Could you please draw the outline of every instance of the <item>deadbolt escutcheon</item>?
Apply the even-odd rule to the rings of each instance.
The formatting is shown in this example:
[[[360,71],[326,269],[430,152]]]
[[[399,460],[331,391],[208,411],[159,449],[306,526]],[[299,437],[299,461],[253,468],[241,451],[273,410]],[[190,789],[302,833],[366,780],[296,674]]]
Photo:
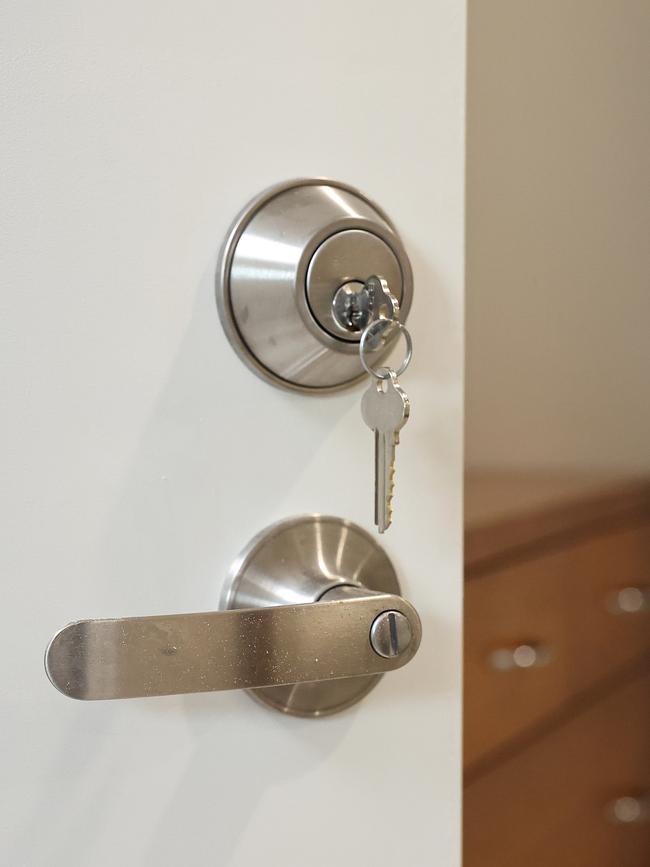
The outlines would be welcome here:
[[[275,185],[248,204],[234,222],[221,251],[216,280],[216,297],[222,325],[237,354],[257,375],[279,387],[311,394],[338,390],[360,381],[365,376],[358,354],[359,335],[341,328],[332,313],[333,297],[343,284],[365,280],[375,273],[386,278],[400,303],[402,322],[407,318],[411,303],[413,283],[410,262],[396,229],[381,208],[353,187],[339,182],[314,177]],[[375,354],[375,365],[392,350],[392,340]]]

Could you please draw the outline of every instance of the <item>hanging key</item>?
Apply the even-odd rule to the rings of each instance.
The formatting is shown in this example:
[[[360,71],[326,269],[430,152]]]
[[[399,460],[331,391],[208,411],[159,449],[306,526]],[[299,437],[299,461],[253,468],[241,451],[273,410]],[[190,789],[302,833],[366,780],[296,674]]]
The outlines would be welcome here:
[[[375,523],[380,533],[384,533],[392,523],[392,502],[394,490],[395,456],[396,447],[399,443],[399,433],[409,417],[410,405],[408,397],[399,384],[395,371],[386,368],[376,374],[379,378],[374,377],[362,400],[362,415],[365,422],[374,433],[375,441]]]
[[[397,379],[408,368],[412,355],[412,340],[407,328],[399,320],[400,313],[399,304],[384,278],[374,275],[364,283],[372,301],[371,309],[375,317],[364,329],[360,341],[359,352],[362,365],[371,378],[371,383],[362,400],[362,413],[364,420],[374,433],[375,443],[375,523],[380,533],[384,533],[391,524],[395,476],[395,451],[399,441],[399,432],[409,418],[410,406],[408,398]],[[388,367],[376,369],[368,362],[367,353],[376,351],[385,345],[386,339],[395,328],[402,334],[406,342],[406,354],[397,371]]]

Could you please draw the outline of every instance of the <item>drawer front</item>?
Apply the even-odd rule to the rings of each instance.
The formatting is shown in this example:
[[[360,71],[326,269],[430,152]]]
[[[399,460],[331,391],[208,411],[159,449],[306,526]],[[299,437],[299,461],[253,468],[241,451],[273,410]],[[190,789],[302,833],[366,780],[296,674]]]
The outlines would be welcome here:
[[[464,802],[464,867],[647,867],[650,861],[650,673],[612,692],[607,698],[466,787]]]
[[[557,710],[564,702],[639,657],[650,645],[650,524],[589,539],[562,550],[468,581],[465,590],[465,763],[467,767]]]

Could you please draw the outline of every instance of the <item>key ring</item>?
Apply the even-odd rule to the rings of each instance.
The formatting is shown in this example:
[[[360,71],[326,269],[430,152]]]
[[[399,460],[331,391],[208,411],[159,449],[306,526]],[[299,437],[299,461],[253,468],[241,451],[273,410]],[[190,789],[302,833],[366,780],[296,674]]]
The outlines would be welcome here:
[[[363,331],[360,342],[359,349],[361,363],[365,371],[372,376],[381,381],[385,381],[391,378],[392,373],[397,377],[402,375],[408,367],[411,361],[413,349],[412,340],[410,333],[404,324],[396,320],[381,318],[370,323]],[[396,327],[399,332],[403,334],[406,344],[406,355],[400,367],[395,371],[384,366],[378,369],[375,369],[367,363],[365,356],[367,343],[370,338],[373,331],[377,329],[377,325],[381,328],[377,335],[378,338],[386,327]]]

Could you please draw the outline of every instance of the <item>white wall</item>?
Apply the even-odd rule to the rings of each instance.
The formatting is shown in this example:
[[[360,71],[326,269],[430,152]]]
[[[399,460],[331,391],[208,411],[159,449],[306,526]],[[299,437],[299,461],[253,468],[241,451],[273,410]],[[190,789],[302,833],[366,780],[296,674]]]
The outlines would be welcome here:
[[[650,470],[650,242],[650,114],[648,107],[650,4],[643,0],[474,0],[470,2],[468,62],[467,277],[467,460],[469,464],[508,465],[547,464]]]

